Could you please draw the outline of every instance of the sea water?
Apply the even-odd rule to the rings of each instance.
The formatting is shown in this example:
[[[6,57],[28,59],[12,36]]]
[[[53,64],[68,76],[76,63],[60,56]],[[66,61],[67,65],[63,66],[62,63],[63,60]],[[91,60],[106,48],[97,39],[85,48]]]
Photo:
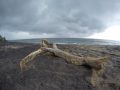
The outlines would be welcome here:
[[[41,43],[41,41],[42,39],[46,39],[51,42],[58,44],[71,44],[86,45],[120,45],[120,41],[107,40],[97,39],[92,39],[80,38],[38,38],[36,39],[26,39],[16,40],[12,40],[12,42],[16,42],[29,43]]]

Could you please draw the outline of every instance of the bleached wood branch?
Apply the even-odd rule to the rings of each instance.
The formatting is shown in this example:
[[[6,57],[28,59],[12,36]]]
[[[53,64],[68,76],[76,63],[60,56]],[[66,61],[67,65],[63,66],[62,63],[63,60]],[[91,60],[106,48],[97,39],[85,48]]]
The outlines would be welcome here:
[[[109,57],[102,57],[98,58],[92,57],[80,57],[69,53],[62,50],[58,49],[57,45],[53,43],[54,44],[50,44],[47,40],[42,40],[42,47],[39,49],[31,53],[20,61],[20,67],[22,71],[26,69],[27,67],[27,63],[31,61],[36,57],[42,53],[45,52],[49,52],[54,54],[54,55],[64,59],[66,62],[76,65],[87,65],[91,67],[92,69],[92,74],[91,81],[92,85],[93,85],[97,84],[95,83],[98,82],[99,78],[98,76],[100,75],[103,68],[107,60],[109,60]]]

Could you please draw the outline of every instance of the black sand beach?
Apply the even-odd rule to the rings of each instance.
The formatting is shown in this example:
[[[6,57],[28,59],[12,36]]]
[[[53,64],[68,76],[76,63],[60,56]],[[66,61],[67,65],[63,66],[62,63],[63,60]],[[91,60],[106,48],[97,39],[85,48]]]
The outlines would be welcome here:
[[[120,46],[97,45],[58,45],[59,48],[63,50],[79,56],[88,56],[97,57],[109,55],[113,57],[108,61],[103,74],[101,78],[101,80],[100,84],[95,87],[92,86],[90,82],[91,74],[91,70],[89,67],[83,66],[77,66],[70,64],[66,63],[62,58],[44,55],[39,56],[29,63],[29,68],[27,71],[21,72],[19,64],[20,60],[30,53],[31,52],[40,48],[40,45],[31,44],[17,43],[8,43],[0,46],[0,90],[120,90]]]

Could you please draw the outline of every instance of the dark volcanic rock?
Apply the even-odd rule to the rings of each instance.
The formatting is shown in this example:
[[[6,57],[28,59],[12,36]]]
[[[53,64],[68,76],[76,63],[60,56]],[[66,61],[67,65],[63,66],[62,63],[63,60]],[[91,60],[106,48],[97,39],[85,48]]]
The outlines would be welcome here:
[[[119,46],[82,46],[64,45],[59,45],[59,48],[72,53],[76,55],[89,56],[93,56],[95,57],[108,55],[112,53],[112,59],[108,62],[103,75],[101,78],[101,80],[100,84],[95,87],[92,86],[90,82],[91,75],[92,73],[90,68],[89,67],[81,66],[77,66],[70,64],[67,63],[61,58],[51,56],[39,55],[41,56],[35,58],[32,62],[29,63],[29,69],[23,72],[21,72],[19,65],[20,60],[26,56],[26,55],[35,50],[39,48],[39,46],[38,45],[18,44],[13,44],[13,43],[8,45],[0,47],[0,90],[120,90],[120,64],[119,49],[116,48],[120,48]]]

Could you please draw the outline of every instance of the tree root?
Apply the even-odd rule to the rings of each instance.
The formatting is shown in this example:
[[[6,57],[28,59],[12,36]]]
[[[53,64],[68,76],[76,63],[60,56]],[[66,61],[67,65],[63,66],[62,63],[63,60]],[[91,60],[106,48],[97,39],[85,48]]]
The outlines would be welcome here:
[[[20,67],[22,71],[26,70],[27,68],[27,63],[28,63],[34,59],[34,58],[43,53],[48,52],[52,53],[56,56],[63,58],[65,61],[66,59],[66,62],[76,65],[87,65],[91,67],[92,68],[92,72],[91,83],[94,87],[99,81],[99,78],[102,74],[105,64],[107,61],[108,59],[109,61],[110,57],[102,57],[98,58],[90,57],[82,57],[76,56],[62,50],[58,49],[57,45],[55,44],[51,44],[46,40],[42,40],[42,47],[36,51],[35,51],[31,53],[20,61]]]

